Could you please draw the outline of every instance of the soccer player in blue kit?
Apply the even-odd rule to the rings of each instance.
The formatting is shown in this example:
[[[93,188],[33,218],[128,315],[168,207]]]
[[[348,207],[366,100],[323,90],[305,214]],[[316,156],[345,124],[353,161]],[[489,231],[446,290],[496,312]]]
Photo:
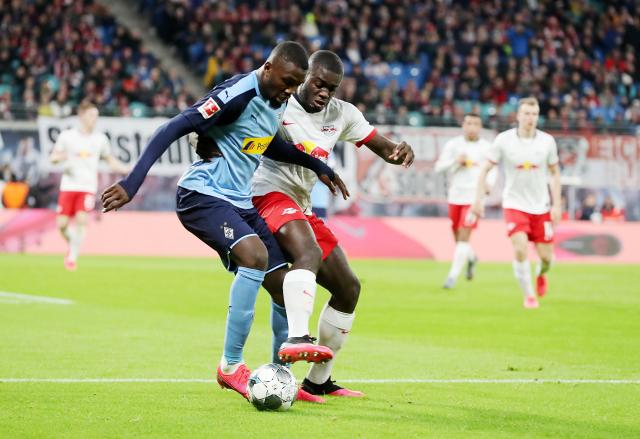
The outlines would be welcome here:
[[[105,212],[121,207],[134,197],[151,166],[175,140],[193,131],[212,140],[222,156],[196,161],[179,180],[177,194],[177,214],[184,227],[218,252],[227,269],[236,274],[230,289],[230,303],[226,326],[223,355],[217,370],[217,380],[220,385],[234,390],[246,397],[246,387],[250,371],[243,362],[243,348],[253,320],[256,297],[266,274],[272,271],[286,268],[286,261],[275,239],[251,202],[251,178],[259,164],[261,155],[280,161],[302,165],[314,171],[335,195],[338,187],[345,199],[349,194],[341,179],[326,164],[300,151],[277,134],[279,120],[289,98],[304,80],[308,67],[308,55],[300,43],[284,42],[276,46],[265,63],[257,70],[231,78],[214,88],[198,102],[164,124],[155,132],[131,173],[123,180],[107,188],[102,195],[103,208]],[[332,358],[330,349],[301,341],[308,357]],[[278,297],[273,300],[284,304],[283,297]]]

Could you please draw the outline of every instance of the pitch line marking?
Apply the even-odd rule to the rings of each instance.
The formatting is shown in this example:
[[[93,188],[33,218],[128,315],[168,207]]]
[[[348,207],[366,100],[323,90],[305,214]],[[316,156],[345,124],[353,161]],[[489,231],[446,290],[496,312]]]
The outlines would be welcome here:
[[[10,292],[0,291],[0,303],[22,304],[29,303],[41,303],[61,305],[70,305],[74,304],[74,300],[51,297],[25,294]]]
[[[429,384],[612,384],[616,385],[633,384],[640,384],[640,379],[346,379],[340,381],[346,383],[377,384],[397,384],[406,383]],[[215,383],[215,378],[205,379],[175,378],[0,378],[0,383],[202,383],[211,384]]]

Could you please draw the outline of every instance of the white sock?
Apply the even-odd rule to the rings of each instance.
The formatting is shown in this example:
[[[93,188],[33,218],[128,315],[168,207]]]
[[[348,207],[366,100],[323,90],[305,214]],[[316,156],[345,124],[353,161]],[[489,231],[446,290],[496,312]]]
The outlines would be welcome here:
[[[331,375],[332,366],[336,355],[344,343],[352,327],[355,315],[354,313],[350,314],[338,311],[331,307],[327,303],[323,309],[319,320],[318,329],[319,337],[318,344],[329,347],[334,352],[334,359],[322,364],[317,362],[312,365],[307,377],[310,381],[316,384],[322,384],[328,380]]]
[[[288,322],[288,333],[289,337],[300,337],[309,334],[309,320],[312,312],[316,290],[316,276],[312,271],[301,269],[296,269],[288,272],[285,276],[283,284],[283,293]]]
[[[76,261],[78,257],[80,247],[84,239],[85,233],[85,226],[76,226],[74,232],[70,233],[69,250],[69,260]]]
[[[529,261],[527,260],[520,262],[515,259],[512,263],[514,275],[518,281],[523,292],[527,296],[533,296],[534,294]]]
[[[468,242],[458,241],[455,247],[452,265],[448,274],[448,278],[457,279],[465,264],[468,260],[471,253],[471,248]]]
[[[241,364],[244,364],[242,362],[231,364],[229,364],[224,356],[222,356],[220,363],[220,367],[223,373],[229,375],[227,374],[231,374],[235,373],[238,368]]]

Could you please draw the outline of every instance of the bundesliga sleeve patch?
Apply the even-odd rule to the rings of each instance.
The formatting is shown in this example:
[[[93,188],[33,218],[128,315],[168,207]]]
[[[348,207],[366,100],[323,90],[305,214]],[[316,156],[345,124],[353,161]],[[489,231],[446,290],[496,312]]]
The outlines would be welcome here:
[[[211,96],[208,100],[197,108],[200,113],[205,120],[211,117],[221,109]]]

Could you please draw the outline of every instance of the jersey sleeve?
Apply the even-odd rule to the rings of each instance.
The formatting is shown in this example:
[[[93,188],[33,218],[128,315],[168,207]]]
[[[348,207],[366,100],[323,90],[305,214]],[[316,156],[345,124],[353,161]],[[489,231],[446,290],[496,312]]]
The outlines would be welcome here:
[[[209,129],[214,126],[228,125],[238,119],[252,98],[256,96],[255,90],[249,90],[237,95],[230,94],[226,88],[215,88],[192,106],[181,112],[189,121],[193,125],[194,129],[199,135],[206,134]]]
[[[111,145],[107,136],[103,134],[101,137],[100,150],[100,154],[99,156],[101,160],[102,160],[106,159],[112,155],[111,150]]]
[[[453,139],[446,142],[442,152],[440,156],[435,164],[435,172],[442,172],[446,171],[450,169],[455,165],[456,161],[454,143]]]
[[[343,116],[345,120],[345,125],[339,139],[340,140],[353,143],[358,147],[365,144],[375,136],[376,130],[365,118],[363,114],[353,105],[343,101],[342,106]]]
[[[65,130],[60,132],[52,149],[52,151],[59,152],[65,151],[67,148],[67,142],[68,132],[69,131]]]
[[[487,160],[495,164],[498,164],[502,158],[502,141],[503,137],[502,135],[498,135],[486,150],[486,156]]]
[[[549,151],[547,159],[547,165],[550,166],[558,164],[559,160],[557,146],[555,139],[551,136],[550,135],[550,140]]]

